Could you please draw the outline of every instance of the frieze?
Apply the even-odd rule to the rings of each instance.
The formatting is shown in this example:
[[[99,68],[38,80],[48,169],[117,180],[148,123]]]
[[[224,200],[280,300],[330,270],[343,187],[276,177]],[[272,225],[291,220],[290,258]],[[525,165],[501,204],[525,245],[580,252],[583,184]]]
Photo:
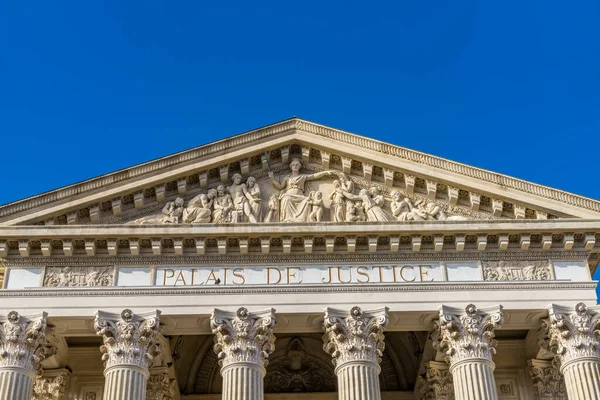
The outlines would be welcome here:
[[[111,266],[93,266],[89,267],[67,266],[62,267],[46,267],[43,282],[43,286],[48,287],[88,287],[111,286],[114,284],[114,277],[115,269]]]
[[[532,280],[539,281],[552,279],[552,270],[550,262],[547,258],[546,260],[516,261],[508,261],[504,260],[496,261],[482,261],[484,280],[491,281],[517,281]]]
[[[351,253],[329,254],[302,253],[292,254],[231,254],[223,255],[208,253],[204,255],[162,255],[158,256],[150,255],[135,256],[119,255],[114,257],[99,255],[92,257],[78,257],[74,256],[67,259],[63,257],[57,258],[21,257],[4,259],[7,267],[34,266],[38,267],[53,266],[70,266],[85,267],[115,265],[185,265],[244,264],[261,265],[259,264],[309,263],[322,262],[320,263],[339,262],[355,263],[366,262],[431,261],[475,261],[483,260],[495,261],[502,260],[514,262],[525,261],[545,261],[549,259],[575,261],[582,261],[587,259],[589,255],[586,251],[531,251],[525,252],[463,252],[417,253],[413,252],[391,253]]]
[[[255,173],[247,177],[235,172],[229,183],[217,182],[195,192],[165,202],[140,209],[131,209],[121,215],[104,218],[102,224],[125,223],[138,225],[151,224],[175,224],[259,222],[354,222],[367,221],[376,222],[389,221],[460,220],[475,219],[484,220],[499,219],[488,214],[449,204],[443,201],[429,199],[424,195],[409,193],[397,188],[391,191],[385,185],[349,176],[338,170],[325,170],[314,165],[303,166],[299,159],[293,159],[288,166],[279,166],[272,170]],[[311,190],[309,181],[318,180],[327,191]],[[324,196],[331,200],[329,208],[325,206]],[[268,178],[272,185],[265,182]],[[328,178],[324,185],[323,178]]]

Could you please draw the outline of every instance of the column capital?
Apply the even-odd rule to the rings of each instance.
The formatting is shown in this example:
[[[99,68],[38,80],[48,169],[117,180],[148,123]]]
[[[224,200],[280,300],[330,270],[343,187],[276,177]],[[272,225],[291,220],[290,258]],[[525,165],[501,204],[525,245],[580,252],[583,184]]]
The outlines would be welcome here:
[[[38,377],[34,383],[33,388],[32,400],[63,400],[68,386],[69,372],[65,369],[45,371],[43,375]]]
[[[349,312],[329,308],[325,309],[325,317],[324,321],[325,333],[323,337],[324,343],[323,349],[333,357],[333,364],[339,367],[345,363],[359,361],[372,363],[379,367],[385,346],[383,333],[388,323],[388,311],[387,307],[376,310],[364,311],[356,305]]]
[[[0,317],[0,367],[16,367],[25,369],[33,373],[41,374],[41,362],[52,353],[52,348],[46,345],[46,337],[48,329],[47,324],[47,313],[42,313],[30,316],[21,316],[17,311],[12,311],[5,317]]]
[[[235,313],[222,310],[214,309],[211,315],[211,326],[215,341],[214,350],[218,354],[219,363],[222,368],[238,363],[247,363],[256,365],[263,368],[268,364],[268,357],[274,350],[275,337],[273,333],[275,325],[275,310],[271,308],[263,311],[250,313],[247,308],[241,307]]]
[[[528,361],[529,370],[529,374],[532,380],[535,390],[535,399],[546,400],[567,400],[567,396],[563,374],[560,373],[558,363],[552,360],[545,360],[533,359]]]
[[[600,307],[592,307],[588,308],[584,303],[578,303],[574,308],[560,306],[553,304],[548,307],[549,318],[542,321],[543,327],[546,331],[547,336],[541,341],[540,345],[556,354],[561,364],[561,370],[568,363],[579,359],[591,357],[600,359],[600,339],[597,332],[600,331]]]
[[[103,354],[102,359],[107,369],[113,366],[124,365],[133,365],[148,371],[154,357],[160,353],[158,348],[157,337],[160,326],[160,311],[156,310],[147,313],[135,314],[130,309],[125,309],[119,314],[98,311],[95,318],[94,327],[98,336],[102,336],[104,345],[100,348]]]
[[[438,342],[434,343],[434,347],[445,354],[447,362],[452,366],[461,361],[471,359],[483,359],[491,362],[497,342],[494,338],[494,330],[500,327],[503,323],[503,310],[501,305],[493,307],[478,309],[475,305],[471,304],[464,309],[441,306],[439,310],[439,319],[436,323],[436,329],[440,329],[440,337]]]
[[[173,387],[174,381],[171,377],[167,369],[163,368],[154,371],[150,369],[150,376],[147,382],[146,400],[174,400],[173,391]]]
[[[426,371],[421,380],[421,385],[419,389],[420,400],[454,400],[454,390],[452,373],[450,373],[448,364],[444,362],[432,361],[425,363]]]

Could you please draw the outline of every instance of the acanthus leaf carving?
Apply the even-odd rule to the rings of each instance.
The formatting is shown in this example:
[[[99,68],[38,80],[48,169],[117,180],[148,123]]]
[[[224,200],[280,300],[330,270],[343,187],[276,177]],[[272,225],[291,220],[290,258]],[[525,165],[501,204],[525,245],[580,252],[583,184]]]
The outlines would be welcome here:
[[[160,311],[156,310],[149,313],[135,314],[130,310],[126,309],[119,315],[98,311],[94,323],[94,327],[97,335],[102,337],[104,345],[100,349],[103,354],[102,359],[106,368],[124,364],[135,365],[148,370],[153,360],[160,352],[157,338],[160,326]]]
[[[439,319],[436,323],[436,329],[439,329],[440,335],[438,341],[434,342],[434,347],[445,354],[446,360],[451,366],[457,362],[467,359],[478,358],[491,361],[494,354],[497,342],[494,338],[494,330],[500,328],[503,323],[503,311],[500,305],[492,309],[479,309],[471,303],[464,310],[443,306],[439,309]]]
[[[67,389],[69,377],[67,370],[61,370],[56,373],[40,376],[36,380],[33,387],[32,400],[63,400],[65,396]]]
[[[174,384],[175,381],[171,378],[168,372],[164,371],[153,373],[152,374],[152,370],[147,382],[146,400],[173,400],[174,398],[173,394]]]
[[[563,375],[560,372],[558,363],[556,359],[552,360],[540,360],[534,359],[528,361],[529,369],[529,374],[535,389],[534,400],[567,400],[567,394]]]
[[[447,363],[443,362],[430,361],[425,364],[426,370],[425,375],[420,378],[419,394],[421,400],[454,400],[454,390],[452,374],[451,374]]]
[[[26,369],[37,374],[41,374],[41,362],[46,358],[52,354],[52,348],[46,345],[46,338],[48,330],[47,321],[47,315],[45,312],[34,316],[21,316],[17,311],[12,311],[8,313],[7,317],[0,320],[0,366],[7,367],[18,367]]]
[[[229,365],[241,362],[251,363],[264,368],[268,363],[269,356],[274,350],[275,337],[273,333],[275,322],[274,309],[254,313],[250,313],[246,308],[242,307],[235,313],[215,309],[211,316],[211,326],[214,337],[214,350],[217,355],[220,365],[224,368]]]
[[[379,368],[385,346],[385,339],[384,332],[389,321],[387,307],[379,310],[363,311],[360,307],[354,306],[349,313],[328,308],[325,312],[325,317],[324,321],[325,331],[323,338],[324,344],[323,349],[332,356],[332,362],[337,367],[352,361],[364,361],[374,363]]]
[[[540,345],[556,354],[562,370],[566,364],[584,357],[591,357],[600,358],[600,313],[597,308],[591,309],[587,307],[584,303],[581,302],[576,305],[574,309],[553,305],[549,306],[549,318],[541,322],[546,333],[545,338],[541,341]]]

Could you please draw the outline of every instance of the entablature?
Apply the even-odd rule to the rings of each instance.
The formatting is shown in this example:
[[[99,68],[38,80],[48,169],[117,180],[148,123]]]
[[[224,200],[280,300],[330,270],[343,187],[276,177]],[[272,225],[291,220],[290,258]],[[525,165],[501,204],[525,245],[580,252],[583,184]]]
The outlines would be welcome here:
[[[263,257],[282,256],[299,256],[310,262],[311,255],[320,255],[351,258],[361,255],[373,258],[399,255],[410,257],[420,254],[435,254],[473,259],[498,257],[502,255],[519,254],[524,257],[543,256],[552,252],[564,254],[585,254],[593,274],[600,252],[600,223],[596,220],[555,220],[491,221],[431,221],[399,223],[328,223],[323,225],[306,223],[274,224],[171,225],[29,226],[0,227],[0,256],[12,262],[22,258],[33,259],[49,259],[99,257],[153,257],[166,256],[175,258],[186,256],[209,257],[253,257],[258,262],[265,262]]]

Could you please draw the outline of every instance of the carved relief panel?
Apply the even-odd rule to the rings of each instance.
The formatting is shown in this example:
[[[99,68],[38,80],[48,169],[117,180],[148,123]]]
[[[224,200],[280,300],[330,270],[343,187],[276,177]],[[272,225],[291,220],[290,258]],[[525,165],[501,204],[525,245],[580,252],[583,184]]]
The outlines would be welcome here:
[[[369,221],[373,222],[396,221],[451,220],[484,219],[483,214],[452,206],[444,202],[430,200],[426,197],[407,193],[399,189],[391,191],[384,185],[351,177],[338,170],[323,170],[312,165],[303,166],[299,159],[293,159],[288,166],[280,166],[272,170],[259,172],[246,177],[236,172],[229,181],[210,186],[202,192],[180,197],[153,207],[154,214],[140,216],[140,211],[132,213],[133,219],[126,217],[130,224],[142,225],[151,224],[247,223],[272,222],[354,222]],[[450,211],[459,215],[449,215]]]
[[[553,279],[551,265],[548,260],[536,260],[532,261],[482,261],[483,266],[484,280],[491,281],[518,281],[531,280],[540,281]]]
[[[43,286],[48,287],[88,287],[111,286],[114,284],[114,267],[110,266],[79,267],[65,266],[63,267],[46,267],[43,282]]]

